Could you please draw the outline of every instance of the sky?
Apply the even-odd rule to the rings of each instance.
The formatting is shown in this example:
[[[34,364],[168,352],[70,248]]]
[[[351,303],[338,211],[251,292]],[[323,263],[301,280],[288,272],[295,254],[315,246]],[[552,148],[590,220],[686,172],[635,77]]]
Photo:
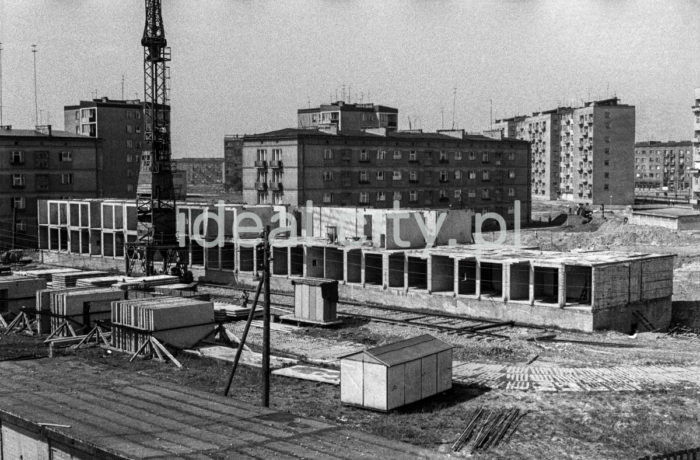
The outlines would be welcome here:
[[[580,0],[453,0],[163,0],[164,31],[172,49],[171,76],[172,144],[174,157],[222,157],[224,134],[247,134],[296,126],[296,110],[337,99],[378,103],[399,108],[399,128],[418,127],[428,131],[455,126],[473,132],[489,128],[491,118],[507,117],[614,96],[636,107],[636,140],[679,140],[692,138],[694,87],[700,87],[700,1]],[[37,96],[41,122],[63,129],[63,106],[96,97],[122,98],[122,75],[125,99],[143,98],[143,53],[140,43],[145,17],[143,0],[0,0],[0,41],[2,45],[3,123],[19,128],[33,127],[35,118],[32,44],[37,44]]]

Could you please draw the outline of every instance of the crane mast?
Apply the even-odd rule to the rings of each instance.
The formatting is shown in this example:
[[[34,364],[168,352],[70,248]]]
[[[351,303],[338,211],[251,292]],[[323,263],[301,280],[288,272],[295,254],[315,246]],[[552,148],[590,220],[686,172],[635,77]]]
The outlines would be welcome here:
[[[144,128],[144,142],[141,156],[136,198],[137,220],[137,240],[127,244],[126,257],[128,273],[150,275],[159,272],[166,272],[174,268],[182,274],[186,265],[185,257],[186,251],[178,246],[176,214],[176,201],[178,197],[174,186],[170,139],[169,70],[170,52],[165,35],[160,0],[145,0],[145,25],[141,43],[144,50],[144,101],[143,106]],[[160,266],[158,270],[155,265],[156,261]]]

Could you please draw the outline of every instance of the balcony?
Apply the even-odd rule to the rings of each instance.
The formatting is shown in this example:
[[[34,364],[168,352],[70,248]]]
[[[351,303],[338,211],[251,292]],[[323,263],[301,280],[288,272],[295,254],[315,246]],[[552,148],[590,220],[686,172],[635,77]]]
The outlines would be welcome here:
[[[259,169],[263,169],[267,168],[267,162],[264,160],[256,160],[255,163],[255,167]]]
[[[364,163],[369,163],[370,161],[369,156],[367,155],[361,155],[359,159],[359,162]]]
[[[255,185],[255,189],[258,191],[266,191],[268,186],[267,183],[263,182],[256,182]]]
[[[282,168],[282,161],[280,160],[272,160],[274,161],[270,161],[270,168],[274,169],[278,169]]]
[[[416,158],[410,158],[409,156],[409,163],[418,163],[418,159]]]
[[[283,189],[283,185],[282,182],[270,182],[269,186],[271,190],[276,191],[280,191]]]
[[[359,179],[358,183],[361,184],[368,184],[371,182],[367,179]]]

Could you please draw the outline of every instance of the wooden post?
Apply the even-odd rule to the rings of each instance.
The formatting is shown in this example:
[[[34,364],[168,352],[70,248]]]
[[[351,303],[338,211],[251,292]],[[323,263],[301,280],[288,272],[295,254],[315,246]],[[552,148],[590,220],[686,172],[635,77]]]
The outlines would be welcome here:
[[[263,333],[262,372],[262,378],[263,382],[262,389],[262,407],[269,407],[270,366],[270,240],[269,242],[270,227],[267,225],[264,235],[264,295],[263,318]]]

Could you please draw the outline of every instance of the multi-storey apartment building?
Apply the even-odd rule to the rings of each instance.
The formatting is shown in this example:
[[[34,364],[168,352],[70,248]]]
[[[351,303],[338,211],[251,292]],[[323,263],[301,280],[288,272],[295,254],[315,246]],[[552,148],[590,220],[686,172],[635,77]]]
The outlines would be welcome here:
[[[197,186],[206,185],[213,186],[217,185],[222,186],[223,182],[223,168],[224,160],[220,158],[199,158],[189,157],[174,159],[173,161],[176,167],[176,170],[185,174],[186,181],[188,186]]]
[[[104,166],[100,179],[100,196],[119,198],[135,198],[143,139],[143,103],[138,100],[111,100],[104,97],[90,101],[82,101],[77,105],[64,106],[64,115],[65,131],[75,134],[102,138],[104,151]]]
[[[700,88],[695,89],[694,103],[691,108],[694,118],[694,132],[692,142],[692,152],[691,177],[691,192],[690,201],[696,209],[700,207]]]
[[[95,198],[99,187],[98,173],[101,166],[102,148],[101,139],[77,135],[65,132],[52,130],[51,126],[38,127],[34,130],[13,129],[9,126],[1,126],[0,131],[0,198],[0,248],[37,248],[37,200],[53,198]]]
[[[342,101],[338,101],[328,104],[324,104],[318,107],[298,110],[298,128],[314,128],[331,131],[357,131],[374,128],[385,128],[389,130],[396,130],[398,126],[398,109],[370,103],[346,103]]]
[[[533,146],[532,170],[533,198],[550,199],[557,198],[577,202],[595,204],[632,204],[634,200],[634,182],[635,178],[634,161],[635,107],[619,103],[617,98],[589,102],[578,108],[563,107],[527,116],[498,120],[489,134],[508,135],[531,142]]]
[[[224,191],[231,193],[242,193],[242,151],[243,137],[239,135],[226,135],[224,138]]]
[[[661,190],[688,193],[692,179],[691,169],[692,159],[692,141],[667,142],[647,141],[635,143],[635,188],[641,191],[657,189]]]
[[[498,140],[480,135],[467,135],[461,130],[436,133],[376,131],[332,134],[310,129],[285,129],[267,133],[245,136],[243,142],[243,200],[251,204],[287,204],[299,206],[310,200],[319,205],[390,208],[396,200],[402,208],[451,208],[470,209],[476,212],[497,212],[512,224],[514,217],[514,201],[521,201],[520,218],[526,223],[530,213],[530,174],[529,143],[513,139]]]

